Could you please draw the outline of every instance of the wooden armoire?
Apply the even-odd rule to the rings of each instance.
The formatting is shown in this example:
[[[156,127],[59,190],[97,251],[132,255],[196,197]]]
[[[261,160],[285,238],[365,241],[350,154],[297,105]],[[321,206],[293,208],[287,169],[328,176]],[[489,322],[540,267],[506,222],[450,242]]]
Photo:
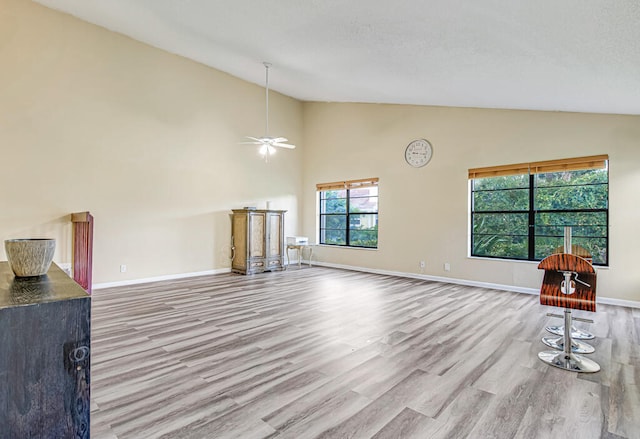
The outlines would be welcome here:
[[[244,209],[234,209],[232,217],[232,271],[237,273],[248,274],[260,273],[266,271],[284,270],[284,215],[286,211],[282,210],[270,210]]]

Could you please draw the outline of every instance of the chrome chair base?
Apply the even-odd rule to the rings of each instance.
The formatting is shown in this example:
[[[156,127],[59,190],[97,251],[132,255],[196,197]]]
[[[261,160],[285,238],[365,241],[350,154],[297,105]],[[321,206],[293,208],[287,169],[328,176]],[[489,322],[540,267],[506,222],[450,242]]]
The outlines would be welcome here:
[[[594,335],[590,333],[576,328],[573,325],[571,328],[571,335],[572,339],[583,340],[589,340],[596,339]],[[560,336],[564,336],[564,325],[560,325],[556,326],[551,326],[544,328],[549,332],[555,335]]]
[[[571,339],[571,352],[575,354],[589,354],[595,352],[595,348],[589,344]],[[542,337],[542,342],[549,347],[560,351],[564,351],[564,337],[553,338],[551,337]]]
[[[556,351],[543,351],[538,354],[538,357],[544,362],[550,365],[561,369],[581,373],[594,373],[600,371],[600,367],[599,364],[581,355]]]
[[[593,373],[600,371],[600,366],[594,361],[584,357],[575,352],[590,353],[595,351],[594,347],[586,343],[576,341],[572,339],[572,329],[575,329],[572,324],[572,316],[571,309],[565,307],[564,314],[564,321],[562,337],[558,338],[546,337],[542,338],[543,343],[557,350],[540,352],[538,356],[542,361],[552,366],[565,370],[582,373]]]

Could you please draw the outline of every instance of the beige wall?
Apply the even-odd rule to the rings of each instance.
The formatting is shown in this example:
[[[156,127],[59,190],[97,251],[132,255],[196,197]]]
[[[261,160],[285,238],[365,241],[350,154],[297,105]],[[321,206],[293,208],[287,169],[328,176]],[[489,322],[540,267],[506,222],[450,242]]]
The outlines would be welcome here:
[[[101,283],[227,268],[229,264],[230,209],[250,205],[264,206],[268,199],[275,208],[287,209],[286,233],[316,236],[316,183],[370,177],[380,177],[380,243],[378,251],[320,247],[316,253],[322,262],[538,289],[541,277],[535,263],[468,259],[468,197],[467,168],[605,153],[610,154],[610,268],[599,270],[599,296],[640,302],[640,271],[633,266],[640,239],[635,227],[640,218],[637,189],[640,185],[640,117],[389,105],[303,103],[274,93],[270,101],[272,134],[287,135],[299,148],[281,152],[266,166],[251,147],[236,144],[247,135],[262,135],[264,120],[264,89],[24,0],[0,0],[0,140],[2,171],[0,175],[0,239],[51,235],[59,240],[55,262],[70,263],[70,212],[90,210],[96,218],[94,282]],[[406,143],[421,136],[430,140],[436,150],[429,166],[413,170],[403,160]],[[119,273],[120,264],[128,265],[128,273]],[[427,261],[424,273],[419,268],[419,260]],[[444,262],[452,264],[450,273],[443,270]]]
[[[229,267],[230,209],[251,205],[263,207],[268,199],[274,208],[287,209],[286,228],[292,234],[298,227],[302,174],[302,105],[298,101],[273,93],[270,100],[272,134],[285,135],[300,147],[293,151],[282,151],[266,166],[254,146],[238,145],[244,136],[264,134],[264,88],[83,22],[25,0],[0,0],[0,214],[0,239],[43,236],[57,237],[56,263],[69,263],[71,237],[70,212],[89,210],[95,218],[94,283],[109,282],[211,270]],[[120,264],[127,264],[127,273],[120,273]],[[263,71],[261,60],[256,60],[256,70]],[[2,248],[0,260],[6,259]]]
[[[315,236],[316,220],[315,183],[373,177],[380,177],[379,247],[378,251],[322,247],[317,250],[319,261],[391,271],[421,274],[419,260],[427,262],[423,274],[529,288],[539,288],[542,274],[535,263],[468,258],[468,223],[469,211],[467,169],[476,167],[599,154],[610,154],[610,268],[599,270],[598,294],[603,297],[640,301],[640,271],[635,267],[640,238],[637,227],[640,222],[640,207],[638,191],[640,187],[640,116],[621,116],[544,112],[358,104],[305,103],[304,108],[306,154],[304,158],[304,234]],[[411,140],[425,137],[434,145],[434,155],[430,165],[415,170],[404,162],[404,149]],[[445,272],[442,265],[446,262],[451,263],[451,272]]]

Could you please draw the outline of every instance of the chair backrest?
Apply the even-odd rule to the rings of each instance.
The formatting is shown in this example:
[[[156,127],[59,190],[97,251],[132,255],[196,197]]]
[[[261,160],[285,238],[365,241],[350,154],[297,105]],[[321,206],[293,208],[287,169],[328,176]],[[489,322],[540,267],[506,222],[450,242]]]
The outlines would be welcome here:
[[[572,244],[571,249],[571,254],[581,257],[587,260],[588,262],[592,263],[592,254],[585,248],[576,244]],[[560,246],[555,248],[552,254],[564,253],[564,246]]]
[[[585,259],[572,254],[558,253],[547,257],[539,263],[538,268],[545,270],[543,281],[540,293],[540,304],[545,305],[576,309],[587,311],[595,312],[596,308],[596,273],[594,267]],[[561,285],[565,279],[563,272],[574,272],[579,274],[579,279],[585,283],[575,282],[575,292],[572,294],[564,294],[561,288]]]
[[[558,253],[547,257],[540,262],[538,266],[539,269],[557,271],[570,271],[580,273],[595,273],[595,270],[589,261],[579,256],[572,254]]]

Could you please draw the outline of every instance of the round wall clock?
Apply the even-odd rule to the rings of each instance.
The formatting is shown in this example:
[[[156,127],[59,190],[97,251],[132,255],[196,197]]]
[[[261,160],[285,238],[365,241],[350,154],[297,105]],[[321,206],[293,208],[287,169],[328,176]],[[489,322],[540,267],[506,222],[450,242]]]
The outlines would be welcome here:
[[[416,168],[425,166],[431,160],[433,153],[433,148],[429,141],[425,139],[418,139],[409,143],[405,151],[405,159],[408,164]]]

